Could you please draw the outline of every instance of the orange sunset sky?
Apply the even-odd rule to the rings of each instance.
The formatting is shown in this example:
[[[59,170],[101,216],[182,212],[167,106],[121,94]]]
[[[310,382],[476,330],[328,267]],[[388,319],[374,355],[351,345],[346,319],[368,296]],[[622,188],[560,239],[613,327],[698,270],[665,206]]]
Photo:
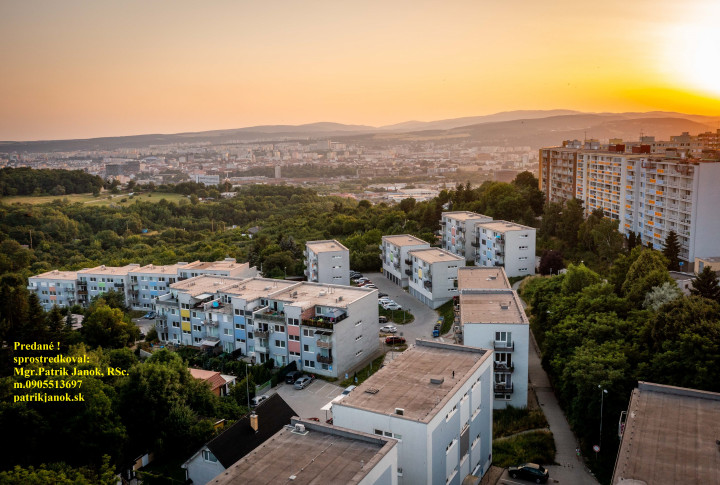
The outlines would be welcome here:
[[[640,111],[661,110],[720,115],[720,0],[554,0],[360,1],[152,1],[0,0],[0,140],[58,139],[207,130],[267,124],[295,124],[324,121],[377,126],[411,120],[429,120],[488,114],[504,110],[565,108],[586,111]]]

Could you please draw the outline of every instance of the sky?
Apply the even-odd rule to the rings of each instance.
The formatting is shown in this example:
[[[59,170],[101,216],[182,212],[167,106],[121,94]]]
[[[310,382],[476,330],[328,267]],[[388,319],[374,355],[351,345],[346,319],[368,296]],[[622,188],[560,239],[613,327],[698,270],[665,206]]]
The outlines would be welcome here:
[[[559,0],[349,1],[137,0],[41,0],[0,0],[0,140],[62,139],[227,129],[266,124],[299,124],[323,121],[378,126],[412,120],[428,121],[522,109],[570,109],[595,112],[651,111],[659,110],[720,116],[720,30],[714,25],[720,17],[720,0]]]

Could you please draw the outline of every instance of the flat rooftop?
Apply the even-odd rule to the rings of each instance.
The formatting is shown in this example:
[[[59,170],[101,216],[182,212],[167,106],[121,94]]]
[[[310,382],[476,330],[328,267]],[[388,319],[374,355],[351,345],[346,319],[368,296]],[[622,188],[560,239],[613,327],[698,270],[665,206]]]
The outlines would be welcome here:
[[[92,268],[87,268],[77,271],[78,276],[84,274],[100,275],[119,276],[123,276],[127,275],[131,271],[136,269],[140,266],[137,264],[130,264],[125,266],[119,267],[114,267],[102,265]]]
[[[33,276],[29,277],[32,278],[55,279],[56,280],[73,280],[73,281],[77,279],[77,271],[69,271],[51,270],[51,271]]]
[[[399,235],[383,236],[382,240],[399,247],[405,246],[422,245],[430,245],[427,242],[413,236],[405,234],[407,235]]]
[[[335,240],[325,240],[321,241],[310,241],[306,242],[306,247],[316,254],[323,252],[348,251],[346,247],[337,241]]]
[[[198,264],[192,266],[192,269],[196,269],[208,271],[232,270],[245,267],[249,267],[249,263],[238,263],[234,260],[222,260],[224,261],[206,262],[201,262]]]
[[[463,267],[458,269],[458,290],[475,289],[512,289],[510,285],[503,267]]]
[[[295,281],[290,281],[256,277],[257,278],[243,279],[225,286],[220,291],[227,294],[241,298],[247,301],[252,301],[290,287],[297,286],[299,283]]]
[[[384,366],[334,406],[346,406],[426,423],[430,421],[456,391],[486,360],[491,358],[492,351],[459,345],[420,340],[416,340],[416,344],[396,356]],[[442,383],[438,384],[431,383],[431,379],[442,379]],[[402,417],[396,413],[397,407],[404,410]]]
[[[169,265],[158,265],[150,264],[140,267],[134,269],[129,272],[136,273],[163,274],[173,274],[177,275],[178,269],[187,269],[195,267],[200,263],[200,261],[196,261],[191,263],[177,263]]]
[[[212,275],[199,275],[199,276],[171,284],[169,288],[188,294],[192,297],[207,293],[215,294],[217,291],[221,291],[225,287],[245,281],[241,278]]]
[[[465,258],[451,253],[447,251],[437,248],[429,248],[427,249],[419,249],[410,251],[409,254],[425,262],[429,263],[448,262],[452,261],[465,263]]]
[[[511,290],[503,291],[484,292],[480,291],[467,291],[459,295],[460,309],[460,318],[461,324],[486,323],[490,324],[494,323],[513,324],[530,324],[515,292]]]
[[[299,485],[312,484],[356,484],[362,481],[374,468],[381,459],[396,445],[396,441],[312,422],[299,421],[295,417],[291,422],[305,425],[305,433],[295,432],[291,426],[285,427],[212,480],[209,484],[219,484],[268,485],[282,483],[290,483]]]
[[[355,287],[306,282],[301,282],[290,288],[286,288],[270,294],[268,298],[290,302],[289,304],[299,306],[304,309],[317,305],[341,308],[346,308],[349,304],[362,298],[373,292],[377,295],[377,290],[359,287]]]
[[[720,263],[720,256],[718,257],[696,257],[696,260],[699,260],[710,263]]]
[[[621,484],[643,483],[656,485],[673,484],[704,484],[717,483],[720,475],[720,455],[716,442],[720,437],[720,393],[716,393],[643,382],[639,382],[638,388],[633,390],[612,483]]]
[[[530,230],[535,231],[536,229],[531,227],[507,221],[492,221],[488,222],[480,222],[475,225],[497,232],[502,233],[512,231],[526,230]]]
[[[492,217],[472,212],[466,211],[458,211],[454,212],[443,212],[441,216],[446,217],[459,221],[465,221],[473,219],[479,219],[492,220]]]

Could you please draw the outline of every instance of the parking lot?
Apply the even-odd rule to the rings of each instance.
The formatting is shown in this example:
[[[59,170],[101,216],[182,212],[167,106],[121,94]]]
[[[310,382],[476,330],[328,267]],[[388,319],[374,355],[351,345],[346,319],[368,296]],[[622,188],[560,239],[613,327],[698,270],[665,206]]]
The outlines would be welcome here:
[[[276,391],[301,418],[318,417],[323,423],[326,419],[326,412],[320,409],[334,398],[342,393],[343,388],[331,383],[318,379],[306,388],[301,390],[295,389],[293,385],[289,384],[280,384],[275,388],[265,394],[271,394]],[[328,411],[327,418],[332,417]]]

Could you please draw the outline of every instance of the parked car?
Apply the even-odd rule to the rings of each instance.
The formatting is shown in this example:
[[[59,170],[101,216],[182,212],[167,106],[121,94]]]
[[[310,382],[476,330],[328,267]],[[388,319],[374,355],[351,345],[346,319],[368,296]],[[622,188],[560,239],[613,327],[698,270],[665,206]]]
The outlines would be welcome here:
[[[378,298],[388,297],[389,296],[385,293],[381,292],[378,293]]]
[[[383,305],[382,305],[385,310],[402,310],[402,307],[398,304],[394,302],[389,302]]]
[[[295,389],[303,389],[311,384],[311,383],[314,379],[314,376],[304,376],[299,379],[295,381],[294,386]]]
[[[351,385],[349,386],[343,390],[342,395],[346,395],[350,393],[352,390],[356,388],[356,386],[355,385]]]
[[[148,311],[143,317],[143,318],[148,319],[155,319],[156,317],[156,312],[154,311]]]
[[[382,327],[381,326],[380,332],[389,333],[395,333],[397,332],[397,328],[395,326],[391,325],[386,325]]]
[[[366,284],[368,285],[364,285],[363,288],[374,289],[378,289],[378,287],[376,285],[372,284]]]
[[[406,342],[405,338],[396,336],[390,336],[386,337],[385,342],[388,345],[394,345],[403,344]]]
[[[352,279],[352,281],[358,284],[362,283],[370,280],[367,278],[362,277],[358,278]]]
[[[358,283],[359,288],[360,287],[363,287],[368,285],[372,285],[373,283],[369,280],[365,280],[367,281],[362,281]]]
[[[268,399],[270,397],[266,395],[259,395],[261,396],[256,396],[251,399],[251,407],[256,407],[264,401]]]
[[[378,303],[381,304],[392,302],[393,302],[393,300],[387,297],[382,297],[378,299]]]
[[[547,482],[549,478],[549,471],[540,465],[532,463],[526,463],[518,466],[512,466],[508,468],[509,475],[513,478],[521,478],[533,481],[536,483],[543,483]]]
[[[387,323],[388,320],[386,316],[379,316],[378,321],[378,323],[382,324]]]
[[[304,375],[302,371],[290,371],[286,376],[286,380],[284,381],[288,384],[293,384]]]
[[[350,273],[350,277],[353,278],[362,278],[363,276],[363,274],[359,272],[355,271],[351,271]]]

